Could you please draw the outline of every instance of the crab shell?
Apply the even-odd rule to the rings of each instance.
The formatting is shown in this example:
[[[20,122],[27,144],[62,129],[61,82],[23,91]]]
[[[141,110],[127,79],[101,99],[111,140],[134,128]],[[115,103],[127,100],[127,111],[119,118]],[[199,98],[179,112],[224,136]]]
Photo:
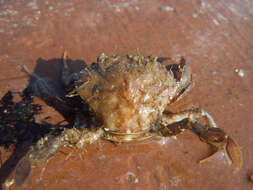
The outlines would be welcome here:
[[[161,118],[163,112],[168,104],[170,104],[174,98],[178,96],[182,91],[190,82],[191,77],[189,67],[184,63],[166,66],[159,62],[157,57],[150,56],[116,55],[109,58],[103,54],[98,58],[98,62],[94,64],[92,68],[86,68],[87,74],[78,81],[79,85],[74,91],[90,106],[91,110],[95,113],[96,117],[107,135],[106,136],[107,139],[118,142],[124,142],[149,137],[148,132],[157,119]]]

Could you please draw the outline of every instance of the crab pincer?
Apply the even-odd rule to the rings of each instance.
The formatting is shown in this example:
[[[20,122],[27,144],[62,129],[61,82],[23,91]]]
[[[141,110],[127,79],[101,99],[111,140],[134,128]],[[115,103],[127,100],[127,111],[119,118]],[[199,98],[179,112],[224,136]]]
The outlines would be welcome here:
[[[228,164],[233,166],[234,170],[239,171],[243,164],[242,155],[240,148],[237,142],[230,136],[221,129],[219,128],[214,128],[207,125],[203,125],[197,122],[193,123],[190,123],[190,127],[192,131],[198,135],[201,141],[205,142],[215,148],[215,152],[210,156],[206,158],[201,160],[200,163],[203,163],[209,160],[217,153],[221,151],[224,151],[225,157]]]

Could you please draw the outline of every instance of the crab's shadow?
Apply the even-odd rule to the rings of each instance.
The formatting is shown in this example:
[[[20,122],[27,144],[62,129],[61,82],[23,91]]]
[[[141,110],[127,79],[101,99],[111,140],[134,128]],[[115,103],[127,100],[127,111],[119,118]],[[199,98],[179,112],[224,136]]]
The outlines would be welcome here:
[[[29,150],[29,147],[36,143],[41,138],[54,130],[56,133],[61,131],[60,129],[67,127],[71,127],[73,123],[74,114],[72,110],[66,110],[64,105],[55,98],[49,96],[49,98],[39,97],[42,95],[37,92],[38,88],[34,88],[37,84],[37,78],[31,76],[27,87],[21,92],[8,92],[0,99],[0,146],[1,150],[0,155],[0,184],[1,182],[0,190],[3,188],[5,182],[13,171],[14,171],[21,159],[26,155]],[[55,94],[64,97],[66,93],[64,92],[61,77],[62,59],[56,58],[48,60],[40,58],[37,61],[36,67],[32,73],[44,80],[45,79]],[[47,118],[41,119],[38,123],[38,117],[42,112],[42,106],[34,103],[34,96],[38,97],[61,114],[68,123],[64,125],[60,123],[56,125],[50,124]],[[67,61],[70,67],[70,72],[77,72],[87,65],[83,60],[74,60],[68,59]],[[6,161],[2,163],[2,158],[1,151],[5,154],[9,151],[13,152],[11,155]],[[15,96],[17,96],[21,101],[15,102]]]

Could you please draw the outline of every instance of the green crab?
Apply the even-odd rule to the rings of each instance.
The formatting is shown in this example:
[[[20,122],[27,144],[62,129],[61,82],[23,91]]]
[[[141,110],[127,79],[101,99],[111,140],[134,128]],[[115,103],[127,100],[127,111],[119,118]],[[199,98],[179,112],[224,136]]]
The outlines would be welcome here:
[[[182,132],[186,129],[189,129],[199,136],[200,140],[205,142],[219,150],[224,150],[226,159],[229,164],[232,164],[235,170],[240,170],[242,163],[242,158],[239,146],[230,136],[217,126],[213,118],[208,112],[201,108],[192,109],[175,113],[169,113],[164,110],[167,106],[176,102],[183,98],[190,90],[193,86],[191,71],[184,58],[178,63],[173,62],[170,58],[160,58],[153,56],[131,55],[130,54],[109,56],[102,54],[98,57],[97,62],[85,68],[78,73],[70,73],[67,61],[66,51],[63,56],[62,79],[65,90],[65,95],[61,96],[55,95],[53,87],[42,78],[28,71],[25,66],[23,68],[29,75],[37,80],[35,91],[41,99],[60,102],[59,103],[70,110],[75,110],[76,118],[73,127],[66,129],[59,135],[55,136],[50,134],[38,141],[38,143],[32,146],[25,159],[32,165],[41,160],[47,160],[56,154],[61,146],[71,146],[80,149],[84,147],[86,143],[92,143],[102,138],[114,142],[120,143],[144,140],[156,136],[174,136]],[[88,126],[83,124],[87,123],[82,118],[82,107],[87,107],[88,104],[93,122]],[[71,104],[71,99],[78,97],[79,102],[76,104]],[[185,124],[172,127],[172,124],[183,121]],[[197,119],[206,118],[206,124],[200,123]],[[200,161],[200,164],[208,160],[211,156]],[[169,65],[162,64],[164,60],[170,63]],[[19,165],[23,163],[25,161],[21,161]]]

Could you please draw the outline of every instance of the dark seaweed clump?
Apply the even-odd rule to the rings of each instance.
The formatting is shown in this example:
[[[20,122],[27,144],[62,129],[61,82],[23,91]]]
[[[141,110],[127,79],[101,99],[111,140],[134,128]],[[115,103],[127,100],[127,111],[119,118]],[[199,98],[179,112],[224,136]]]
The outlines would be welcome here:
[[[21,101],[17,102],[13,101],[14,97],[13,92],[10,91],[5,94],[0,101],[0,146],[7,148],[11,145],[14,144],[16,148],[20,146],[25,142],[35,143],[39,139],[43,136],[51,131],[53,126],[46,122],[36,123],[36,116],[40,115],[42,110],[41,105],[33,103],[33,97],[29,89],[27,88],[22,92],[17,94],[21,97]]]
[[[7,151],[11,151],[12,153],[8,159],[3,163],[1,157],[2,151],[0,151],[0,185],[3,184],[11,173],[16,167],[20,160],[22,160],[29,150],[30,147],[36,143],[39,139],[43,137],[49,133],[58,136],[64,127],[60,125],[53,125],[47,122],[48,118],[44,118],[41,122],[36,122],[37,118],[39,118],[42,113],[42,106],[34,103],[33,96],[30,88],[26,88],[23,92],[14,93],[10,91],[3,96],[0,101],[0,147],[4,147]],[[21,100],[17,102],[14,101],[14,97],[19,96]],[[0,186],[0,190],[2,190],[1,185]]]

